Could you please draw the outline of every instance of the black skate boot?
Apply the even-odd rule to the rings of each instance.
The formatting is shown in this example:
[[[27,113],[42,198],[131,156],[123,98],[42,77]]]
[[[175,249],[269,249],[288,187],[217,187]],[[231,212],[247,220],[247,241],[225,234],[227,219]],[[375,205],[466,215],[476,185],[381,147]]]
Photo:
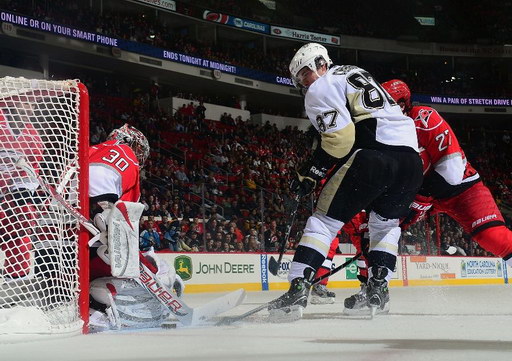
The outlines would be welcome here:
[[[311,280],[315,273],[312,269],[309,268],[304,271],[305,277],[296,278],[291,282],[289,290],[284,294],[278,298],[270,302],[268,307],[269,313],[269,318],[271,322],[285,322],[294,321],[302,318],[303,309],[307,306],[307,301],[311,285]]]
[[[312,287],[311,294],[311,304],[333,304],[335,301],[336,294],[333,292],[328,290],[326,286],[322,284],[316,284]]]
[[[357,293],[349,297],[344,300],[344,305],[345,307],[343,311],[344,314],[350,315],[363,313],[366,314],[369,312],[367,292],[367,284],[368,278],[364,276],[358,275],[357,277],[360,282],[360,291]]]
[[[388,268],[381,266],[372,266],[372,276],[369,280],[367,289],[368,305],[371,309],[372,313],[372,317],[376,313],[384,313],[389,311],[389,293],[388,284],[385,278],[388,273]]]

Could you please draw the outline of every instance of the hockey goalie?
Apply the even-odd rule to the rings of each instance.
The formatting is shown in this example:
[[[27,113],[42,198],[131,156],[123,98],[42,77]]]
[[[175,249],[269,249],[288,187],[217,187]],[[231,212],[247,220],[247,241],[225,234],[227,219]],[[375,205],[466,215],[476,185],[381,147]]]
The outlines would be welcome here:
[[[91,147],[89,157],[89,193],[94,224],[102,233],[89,241],[91,248],[90,327],[93,332],[111,329],[159,327],[169,315],[170,311],[141,285],[137,280],[140,276],[139,262],[141,262],[167,287],[174,290],[179,298],[185,286],[181,279],[170,266],[152,251],[140,255],[139,248],[139,222],[144,206],[138,202],[140,195],[140,185],[139,172],[149,154],[149,145],[145,136],[135,128],[126,124],[110,133],[106,142]]]

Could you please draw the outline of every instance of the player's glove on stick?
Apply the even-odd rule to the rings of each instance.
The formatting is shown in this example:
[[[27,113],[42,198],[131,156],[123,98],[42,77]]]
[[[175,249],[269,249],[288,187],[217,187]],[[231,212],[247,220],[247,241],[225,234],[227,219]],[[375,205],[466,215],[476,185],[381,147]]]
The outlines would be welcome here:
[[[324,167],[315,165],[310,161],[303,165],[300,169],[296,171],[296,175],[294,179],[290,182],[290,191],[296,194],[300,197],[303,197],[313,192],[317,185],[326,175],[328,169]]]
[[[422,220],[426,217],[429,211],[432,207],[432,198],[419,195],[417,195],[415,199],[410,205],[409,214],[400,222],[400,226],[404,231],[408,228],[413,224]]]

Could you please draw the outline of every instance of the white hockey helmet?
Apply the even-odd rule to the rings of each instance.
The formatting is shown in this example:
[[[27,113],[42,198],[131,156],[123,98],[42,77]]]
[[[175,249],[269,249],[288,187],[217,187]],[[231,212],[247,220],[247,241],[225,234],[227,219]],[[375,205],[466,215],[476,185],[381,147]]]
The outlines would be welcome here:
[[[142,132],[141,132],[134,127],[127,124],[124,124],[121,128],[115,129],[108,135],[107,140],[117,140],[124,144],[127,144],[134,152],[138,160],[141,168],[143,166],[148,157],[150,152],[150,148],[149,143],[147,139]]]
[[[333,63],[328,54],[327,49],[323,45],[316,43],[309,43],[302,46],[296,53],[292,59],[289,66],[291,77],[295,87],[302,88],[301,81],[297,74],[306,66],[314,72],[323,65],[326,64],[328,69]]]

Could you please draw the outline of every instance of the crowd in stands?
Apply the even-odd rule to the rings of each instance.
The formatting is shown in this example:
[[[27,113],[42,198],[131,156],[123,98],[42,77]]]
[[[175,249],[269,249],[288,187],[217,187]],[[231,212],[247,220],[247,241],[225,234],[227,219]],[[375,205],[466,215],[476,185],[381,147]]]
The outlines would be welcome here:
[[[142,172],[142,201],[146,206],[141,224],[140,245],[142,250],[151,247],[161,251],[196,252],[250,252],[277,251],[279,243],[287,233],[288,217],[294,204],[293,198],[288,189],[290,173],[309,156],[311,134],[289,127],[281,131],[268,123],[262,126],[224,115],[220,120],[204,119],[204,110],[191,103],[184,104],[172,114],[162,113],[151,104],[150,90],[134,93],[132,99],[93,95],[91,127],[91,138],[93,142],[103,141],[110,130],[127,122],[139,128],[148,136],[152,149],[151,156]],[[512,205],[512,183],[509,176],[512,163],[509,133],[463,128],[457,133],[468,156],[496,197],[499,205]],[[489,256],[449,217],[441,214],[437,233],[435,216],[430,217],[430,233],[427,237],[425,221],[412,227],[402,237],[401,252],[407,254],[442,254],[448,245],[459,248],[458,254]],[[301,232],[312,207],[308,198],[300,205],[298,219],[292,226],[288,249],[293,250],[300,238]],[[341,242],[350,242],[350,238],[345,234],[340,234]]]
[[[199,107],[190,102],[168,113],[158,107],[158,83],[146,88],[136,87],[127,79],[119,81],[112,77],[96,78],[73,75],[85,81],[91,95],[91,143],[103,142],[110,131],[126,122],[137,127],[147,136],[152,148],[151,156],[142,172],[142,201],[146,206],[140,234],[141,250],[153,247],[157,250],[203,252],[250,252],[273,251],[288,232],[290,208],[294,206],[292,196],[288,190],[290,175],[309,155],[311,136],[294,128],[279,130],[274,125],[253,125],[245,119],[231,117],[227,112],[221,119],[205,119],[204,102],[236,106],[236,99],[214,99],[210,96],[178,95],[182,98],[200,100]],[[190,35],[186,27],[176,29],[143,12],[139,14],[115,12],[106,7],[101,15],[87,7],[77,5],[75,1],[36,2],[24,0],[0,0],[1,8],[93,31],[260,70],[287,75],[288,60],[293,51],[290,47],[270,51],[265,55],[256,47],[250,48],[227,41],[217,45],[204,43]],[[510,177],[512,162],[510,133],[464,128],[458,135],[467,155],[495,196],[500,207],[512,206],[512,181]],[[401,252],[422,254],[442,252],[446,244],[458,247],[463,255],[489,255],[479,247],[448,217],[442,215],[439,219],[439,232],[427,235],[424,223],[413,226],[402,239]],[[438,82],[449,73],[427,66],[418,72],[402,69],[389,69],[376,65],[367,69],[382,79],[397,77],[410,81],[413,91],[453,92],[458,88]],[[289,249],[294,249],[312,206],[310,199],[301,202],[297,219],[291,227]],[[196,3],[250,18],[251,8],[233,1],[206,0]],[[350,22],[338,24],[347,35],[381,36],[372,23],[358,21],[357,26],[349,27]],[[329,5],[307,1],[301,2],[283,1],[300,14],[317,5],[320,15]],[[328,28],[330,15],[324,18],[323,25]],[[435,217],[431,217],[431,230],[435,229]],[[349,242],[348,236],[341,234],[341,241]],[[507,89],[499,84],[496,89]],[[493,82],[497,77],[487,76]],[[485,91],[492,95],[491,87]]]
[[[152,147],[152,153],[141,173],[142,181],[142,193],[141,202],[147,206],[143,214],[145,220],[141,225],[141,249],[152,247],[158,250],[185,251],[250,252],[275,251],[287,228],[288,218],[293,201],[288,189],[290,171],[309,156],[309,138],[307,134],[290,127],[281,131],[268,123],[263,126],[251,124],[238,118],[234,119],[227,114],[218,120],[204,119],[204,106],[196,106],[192,103],[183,105],[172,114],[159,113],[151,104],[149,91],[135,94],[132,99],[91,95],[91,142],[96,143],[103,141],[111,129],[119,126],[126,122],[135,126],[145,133]],[[289,248],[294,248],[304,225],[309,209],[307,203],[300,208],[298,219],[292,227]]]
[[[331,31],[338,34],[390,38],[396,38],[402,34],[425,34],[429,36],[418,40],[442,42],[476,42],[485,38],[506,43],[511,41],[510,5],[487,1],[462,6],[458,0],[442,6],[427,1],[423,6],[412,3],[402,4],[399,9],[386,3],[364,2],[356,6],[346,1],[328,2],[300,1],[280,1],[275,11],[270,11],[257,0],[245,2],[206,0],[197,2],[185,2],[190,15],[202,17],[200,9],[208,8],[250,18],[257,18],[278,24],[291,25],[312,29],[320,27],[323,32]],[[288,61],[297,44],[268,47],[263,51],[262,40],[236,41],[222,38],[217,41],[205,40],[209,37],[198,37],[192,25],[173,26],[173,14],[161,12],[156,16],[153,9],[140,5],[140,11],[130,11],[122,6],[119,0],[104,1],[102,13],[96,6],[91,8],[88,1],[69,1],[35,2],[31,0],[0,0],[0,7],[49,21],[53,21],[87,30],[226,63],[288,77]],[[501,59],[482,59],[468,66],[449,57],[440,64],[436,56],[428,63],[423,55],[415,62],[415,57],[379,67],[380,59],[369,53],[367,57],[370,64],[356,64],[366,66],[381,81],[398,77],[407,81],[415,92],[504,97],[512,95],[506,63]],[[420,26],[413,16],[427,16],[428,12],[435,15],[438,25],[432,29]],[[338,59],[337,51],[333,48],[332,55],[336,63],[344,63],[348,59]],[[458,15],[461,8],[466,17]],[[489,18],[480,16],[483,11]],[[364,51],[357,56],[363,59]],[[348,6],[352,11],[344,11]],[[285,13],[294,16],[281,16]]]

